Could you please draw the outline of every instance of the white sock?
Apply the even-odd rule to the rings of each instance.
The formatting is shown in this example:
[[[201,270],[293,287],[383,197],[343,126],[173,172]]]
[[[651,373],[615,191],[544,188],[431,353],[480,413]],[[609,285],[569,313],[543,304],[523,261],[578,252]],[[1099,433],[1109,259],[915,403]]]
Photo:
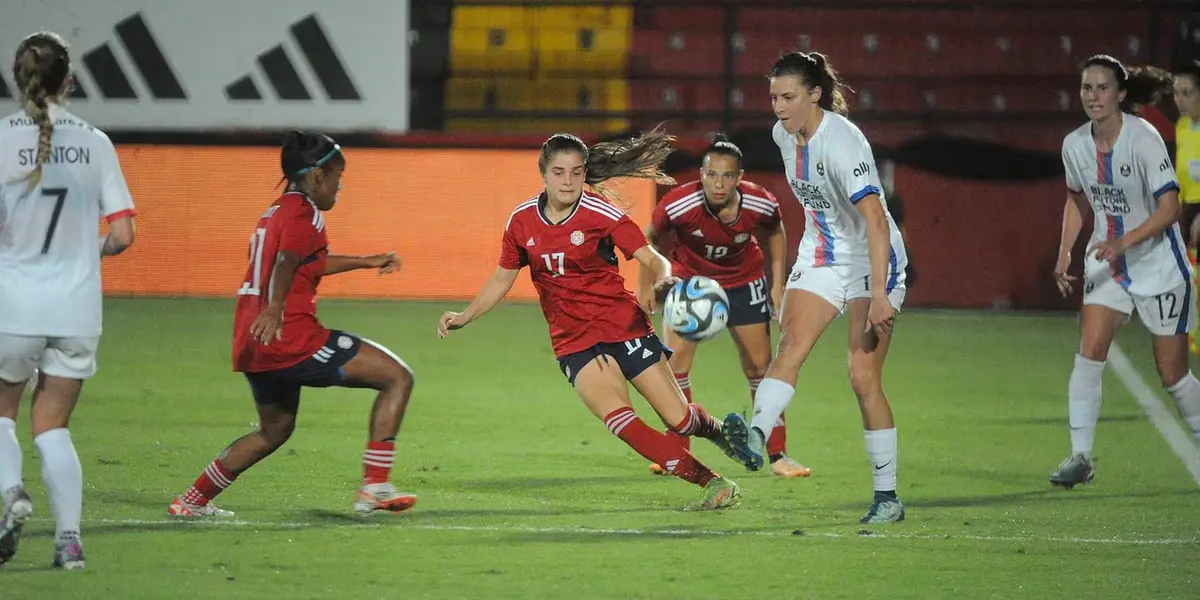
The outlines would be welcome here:
[[[11,419],[0,416],[0,494],[22,483],[22,452],[16,434],[16,423]]]
[[[44,432],[37,436],[34,440],[41,458],[43,477],[46,485],[50,506],[56,521],[56,538],[61,544],[73,535],[78,536],[80,529],[83,491],[81,466],[69,431],[63,427]]]
[[[1072,455],[1083,455],[1090,460],[1096,428],[1102,403],[1102,384],[1105,362],[1092,360],[1076,353],[1074,367],[1069,380],[1069,418]]]
[[[1182,379],[1167,389],[1175,401],[1178,410],[1192,432],[1197,444],[1200,445],[1200,382],[1190,371]]]
[[[897,487],[897,456],[898,450],[897,431],[895,427],[884,430],[864,430],[865,445],[873,468],[874,482],[874,490],[878,492],[895,492]]]
[[[765,440],[790,402],[795,391],[792,386],[780,380],[772,378],[764,378],[758,386],[754,398],[754,410],[751,422],[752,427],[758,430]]]

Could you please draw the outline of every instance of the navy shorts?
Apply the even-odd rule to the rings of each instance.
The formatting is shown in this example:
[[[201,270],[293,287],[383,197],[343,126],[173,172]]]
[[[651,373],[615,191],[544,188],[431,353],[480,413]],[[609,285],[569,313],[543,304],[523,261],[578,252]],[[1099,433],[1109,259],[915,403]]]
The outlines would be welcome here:
[[[601,343],[585,350],[567,355],[559,359],[559,367],[570,383],[574,386],[575,377],[591,360],[613,360],[619,366],[626,380],[630,380],[657,363],[664,356],[669,359],[673,352],[665,346],[657,335],[652,334],[622,342]]]
[[[314,387],[318,388],[344,385],[344,372],[343,367],[359,353],[362,343],[360,338],[350,333],[334,330],[330,334],[324,346],[310,357],[297,364],[278,370],[245,374],[257,404],[276,404],[295,401],[301,387]]]
[[[767,280],[764,276],[743,286],[727,289],[726,293],[729,300],[729,312],[728,327],[734,327],[755,324],[762,324],[769,323],[772,317],[772,309],[767,288]]]

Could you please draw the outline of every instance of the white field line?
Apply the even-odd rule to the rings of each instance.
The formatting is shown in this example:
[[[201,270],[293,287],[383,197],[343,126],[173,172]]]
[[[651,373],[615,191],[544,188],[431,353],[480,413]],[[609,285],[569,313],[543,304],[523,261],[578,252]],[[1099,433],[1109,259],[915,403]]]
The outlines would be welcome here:
[[[1133,366],[1129,358],[1114,341],[1109,348],[1108,364],[1148,416],[1151,422],[1164,438],[1170,448],[1189,471],[1197,485],[1200,485],[1200,452],[1192,438],[1191,434],[1185,431],[1157,394],[1150,387],[1145,380]]]

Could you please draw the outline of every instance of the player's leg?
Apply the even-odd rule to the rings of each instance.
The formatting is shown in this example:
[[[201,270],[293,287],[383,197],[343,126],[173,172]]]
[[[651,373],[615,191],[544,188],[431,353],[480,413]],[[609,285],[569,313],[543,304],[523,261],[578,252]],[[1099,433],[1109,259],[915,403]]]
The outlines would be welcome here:
[[[563,357],[560,361],[560,367],[590,412],[604,422],[608,430],[646,459],[666,467],[668,472],[706,489],[705,499],[694,508],[709,509],[730,506],[737,501],[739,494],[736,484],[720,477],[674,440],[646,425],[631,407],[626,376],[618,360],[601,345],[591,349]],[[683,398],[677,395],[676,402],[684,406]],[[669,371],[664,362],[663,367],[669,379]],[[680,394],[676,386],[674,393]]]
[[[18,414],[20,400],[27,381],[35,374],[38,361],[45,347],[45,338],[0,334],[0,565],[12,559],[17,550],[24,524],[33,511],[33,505],[23,486],[22,461],[23,456],[16,434],[16,418]]]
[[[342,380],[338,385],[357,388],[368,388],[378,391],[369,420],[369,437],[363,457],[364,478],[354,508],[360,513],[369,513],[374,511],[401,512],[414,506],[417,500],[415,494],[399,491],[390,480],[391,472],[394,463],[396,438],[413,390],[414,378],[411,368],[401,359],[382,345],[363,339],[358,347],[353,348],[354,354],[340,369]],[[356,343],[350,335],[335,331],[330,337],[331,345],[341,347]],[[335,364],[339,358],[335,355],[330,362]],[[347,337],[353,341],[347,342],[342,339]]]
[[[758,388],[769,367],[772,356],[770,325],[769,321],[730,327],[730,333],[737,349],[742,370],[748,381],[752,405]],[[767,438],[766,451],[774,474],[783,477],[806,477],[811,474],[811,470],[786,454],[787,435],[784,412],[779,417]]]
[[[1153,347],[1156,365],[1162,384],[1174,400],[1178,411],[1188,426],[1196,443],[1200,448],[1200,383],[1190,370],[1187,332],[1194,330],[1197,320],[1196,309],[1191,294],[1191,281],[1177,289],[1149,298],[1135,298],[1136,308],[1143,322],[1153,336]]]
[[[772,429],[791,401],[801,365],[805,362],[818,339],[845,307],[844,287],[839,284],[840,277],[833,267],[821,267],[794,274],[789,280],[780,313],[780,342],[777,352],[755,394],[753,418],[748,425],[739,413],[729,413],[724,422],[726,436],[749,470],[755,471],[763,466],[766,453],[766,433]]]
[[[210,502],[234,483],[241,474],[280,448],[293,434],[299,406],[301,387],[285,371],[245,374],[252,391],[258,416],[258,429],[239,438],[228,446],[201,472],[187,492],[173,499],[168,510],[169,515],[181,517],[231,517],[234,513],[218,508]]]
[[[898,453],[897,432],[889,402],[882,385],[883,368],[894,331],[881,336],[867,326],[871,300],[869,296],[852,298],[848,303],[849,329],[848,367],[850,383],[860,408],[865,446],[873,472],[874,499],[866,515],[861,519],[861,523],[878,524],[902,521],[905,517],[905,510],[897,495],[897,465]],[[900,287],[890,290],[889,301],[898,312],[903,304],[904,287]]]
[[[50,338],[41,359],[39,382],[33,397],[30,418],[34,443],[38,451],[49,502],[56,524],[56,534],[53,566],[68,569],[84,568],[84,555],[80,537],[83,496],[82,468],[68,428],[70,418],[77,404],[84,382],[95,374],[98,337],[84,338]]]
[[[1108,352],[1117,330],[1128,318],[1134,309],[1133,300],[1118,283],[1109,277],[1102,276],[1085,282],[1083,305],[1080,312],[1080,340],[1068,384],[1068,407],[1071,453],[1048,478],[1052,485],[1070,489],[1075,485],[1091,481],[1094,475],[1091,459],[1094,439],[1102,403],[1102,383]]]
[[[690,371],[698,344],[684,339],[668,327],[662,327],[663,343],[673,351],[669,360],[669,364],[677,384],[685,399],[690,404],[693,400],[690,378]],[[690,437],[680,435],[668,428],[666,435],[675,439],[686,449],[690,449]],[[650,472],[661,475],[668,475],[667,471],[660,465],[652,463],[650,467]]]

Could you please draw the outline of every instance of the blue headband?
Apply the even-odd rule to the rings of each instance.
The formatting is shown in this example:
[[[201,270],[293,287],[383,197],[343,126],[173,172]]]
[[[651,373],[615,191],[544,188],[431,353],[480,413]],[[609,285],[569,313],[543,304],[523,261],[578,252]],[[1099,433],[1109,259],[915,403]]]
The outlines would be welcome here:
[[[341,151],[340,145],[335,144],[331,151],[330,151],[311,166],[299,170],[294,174],[299,175],[304,174],[322,166],[326,163]]]

